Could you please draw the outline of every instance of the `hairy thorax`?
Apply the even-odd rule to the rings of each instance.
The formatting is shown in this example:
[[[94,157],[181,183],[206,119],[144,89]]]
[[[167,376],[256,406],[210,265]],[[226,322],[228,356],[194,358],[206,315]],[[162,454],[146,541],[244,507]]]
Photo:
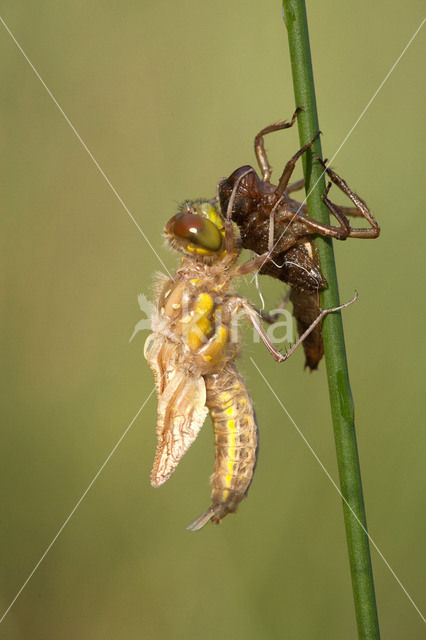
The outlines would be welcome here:
[[[235,358],[236,346],[230,340],[229,326],[231,319],[226,303],[231,277],[227,278],[223,266],[189,263],[184,259],[181,267],[176,273],[174,279],[166,279],[159,294],[153,325],[154,333],[175,344],[175,356],[184,367],[193,374],[203,375],[224,367],[229,360]]]

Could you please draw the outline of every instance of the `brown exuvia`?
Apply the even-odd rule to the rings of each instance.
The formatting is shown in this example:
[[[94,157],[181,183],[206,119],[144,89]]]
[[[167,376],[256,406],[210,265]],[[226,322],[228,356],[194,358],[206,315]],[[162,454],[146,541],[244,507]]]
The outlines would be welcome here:
[[[322,273],[319,258],[313,239],[317,235],[343,240],[350,238],[377,238],[381,230],[364,201],[354,193],[343,179],[318,158],[330,180],[322,197],[324,203],[338,222],[338,226],[322,224],[309,217],[306,204],[298,202],[291,195],[305,186],[303,180],[289,184],[297,160],[309,149],[319,133],[314,138],[295,153],[287,163],[276,186],[270,182],[272,171],[264,145],[264,136],[269,133],[292,127],[301,108],[297,108],[290,122],[283,121],[275,123],[261,130],[254,140],[255,153],[262,176],[261,179],[250,165],[240,167],[218,184],[218,195],[222,212],[228,211],[231,195],[233,200],[231,218],[239,227],[243,247],[259,254],[268,254],[259,270],[261,274],[266,274],[283,281],[291,287],[289,295],[300,336],[320,313],[319,292],[328,285]],[[323,354],[323,345],[320,323],[303,342],[307,365],[311,370],[316,369]],[[327,198],[333,182],[355,205],[351,207],[340,207]],[[352,228],[347,216],[364,218],[370,226],[366,228]]]

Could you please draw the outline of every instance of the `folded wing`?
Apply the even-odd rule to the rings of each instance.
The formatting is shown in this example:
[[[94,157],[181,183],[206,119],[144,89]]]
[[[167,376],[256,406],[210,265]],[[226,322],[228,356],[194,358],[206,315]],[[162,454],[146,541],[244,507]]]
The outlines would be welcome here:
[[[171,475],[183,456],[196,438],[208,412],[206,401],[206,389],[204,379],[189,372],[185,364],[180,351],[180,345],[171,341],[159,334],[151,334],[145,344],[145,356],[154,374],[158,400],[158,415],[156,432],[158,442],[151,474],[151,485],[157,487],[164,483]]]

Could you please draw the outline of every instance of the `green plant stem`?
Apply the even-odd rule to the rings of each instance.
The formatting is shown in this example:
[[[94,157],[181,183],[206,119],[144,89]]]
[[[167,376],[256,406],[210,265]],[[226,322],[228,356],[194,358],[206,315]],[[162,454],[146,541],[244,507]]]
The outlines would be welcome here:
[[[328,314],[323,323],[323,334],[328,381],[341,490],[343,497],[343,509],[359,639],[379,639],[380,635],[378,622],[368,537],[366,533],[366,520],[355,430],[353,401],[350,387],[344,340],[341,313]],[[304,106],[298,118],[300,145],[307,143],[319,129],[305,4],[304,0],[283,0],[284,14],[288,35],[296,106]],[[320,199],[326,185],[319,162],[312,162],[312,157],[321,157],[321,143],[318,137],[312,146],[311,153],[304,154],[304,170],[308,208],[311,216],[322,223],[329,224],[328,211]],[[329,238],[318,237],[317,244],[323,273],[329,285],[322,293],[321,300],[323,308],[333,307],[339,304],[338,287],[332,242]]]

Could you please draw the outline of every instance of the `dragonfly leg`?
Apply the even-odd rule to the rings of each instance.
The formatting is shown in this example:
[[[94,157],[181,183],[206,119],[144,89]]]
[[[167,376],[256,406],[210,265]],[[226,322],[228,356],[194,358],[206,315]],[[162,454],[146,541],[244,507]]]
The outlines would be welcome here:
[[[359,299],[356,291],[353,299],[336,307],[321,310],[317,317],[285,354],[281,353],[272,342],[266,332],[261,323],[261,318],[255,309],[247,299],[235,295],[234,299],[238,299],[238,307],[242,309],[270,353],[277,362],[283,362],[289,358],[294,353],[297,348],[322,320],[327,314],[339,311],[349,306]]]
[[[323,161],[320,158],[320,162],[330,179],[341,191],[347,195],[354,205],[354,208],[344,208],[332,203],[326,198],[331,185],[329,185],[323,197],[324,202],[331,212],[337,217],[336,213],[339,209],[341,215],[351,215],[365,218],[371,226],[368,228],[352,228],[351,226],[347,237],[360,238],[377,238],[380,233],[380,227],[364,201],[354,192],[350,188],[344,179],[326,165],[327,160]]]
[[[264,136],[270,133],[292,127],[296,121],[298,113],[303,110],[299,106],[295,111],[290,121],[291,122],[284,121],[280,121],[272,124],[264,128],[256,135],[254,143],[255,152],[259,167],[261,171],[263,181],[269,182],[272,174],[272,167],[269,161],[264,144]]]

